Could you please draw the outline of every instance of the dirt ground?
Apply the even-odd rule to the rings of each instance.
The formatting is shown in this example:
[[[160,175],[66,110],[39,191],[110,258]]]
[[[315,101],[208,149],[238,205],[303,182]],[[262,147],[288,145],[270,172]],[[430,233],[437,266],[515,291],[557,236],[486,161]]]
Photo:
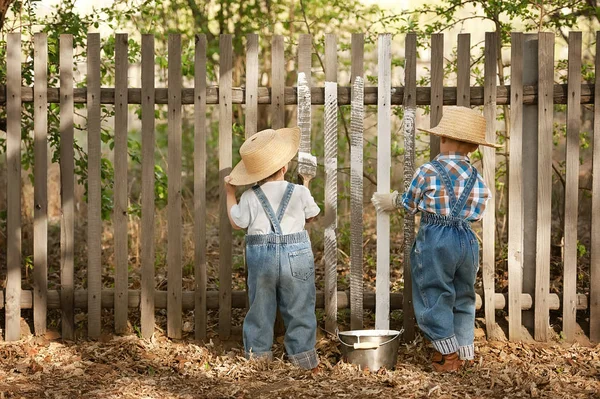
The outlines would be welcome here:
[[[0,343],[0,398],[286,398],[290,397],[395,398],[600,398],[600,346],[569,345],[557,342],[548,344],[485,341],[482,330],[478,329],[476,364],[456,374],[439,374],[431,372],[428,360],[430,351],[419,337],[413,344],[401,344],[396,369],[374,373],[361,371],[355,366],[343,363],[335,340],[320,334],[317,346],[322,362],[322,371],[317,374],[298,369],[283,361],[281,343],[276,343],[275,354],[278,358],[272,362],[251,362],[243,359],[240,339],[221,343],[215,338],[200,346],[188,341],[174,342],[158,333],[150,340],[143,340],[134,335],[119,337],[104,334],[99,341],[62,342],[57,333],[50,332],[44,337],[30,337],[16,343]]]

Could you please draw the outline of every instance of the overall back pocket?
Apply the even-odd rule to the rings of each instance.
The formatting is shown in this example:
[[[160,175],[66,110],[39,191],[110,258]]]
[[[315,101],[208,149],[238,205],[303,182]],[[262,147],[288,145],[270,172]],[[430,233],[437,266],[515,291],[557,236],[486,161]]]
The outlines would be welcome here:
[[[307,248],[301,250],[295,251],[288,254],[291,271],[292,276],[297,279],[305,281],[314,274],[314,258],[313,253],[311,248]]]

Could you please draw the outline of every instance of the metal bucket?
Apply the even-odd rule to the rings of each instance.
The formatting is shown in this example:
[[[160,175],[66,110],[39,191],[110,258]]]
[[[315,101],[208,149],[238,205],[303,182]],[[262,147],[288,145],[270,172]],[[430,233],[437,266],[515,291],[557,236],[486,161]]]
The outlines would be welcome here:
[[[355,330],[353,331],[337,332],[337,337],[341,344],[341,349],[344,361],[357,365],[362,369],[367,368],[372,371],[376,371],[383,367],[384,368],[390,370],[396,366],[399,344],[399,337],[403,331],[391,330]]]

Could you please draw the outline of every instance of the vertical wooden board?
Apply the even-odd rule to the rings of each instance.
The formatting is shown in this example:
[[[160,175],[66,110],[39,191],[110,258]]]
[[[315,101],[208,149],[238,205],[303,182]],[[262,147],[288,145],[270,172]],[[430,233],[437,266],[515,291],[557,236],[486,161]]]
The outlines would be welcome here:
[[[404,169],[403,173],[404,191],[408,191],[415,169],[415,145],[416,91],[417,51],[417,38],[416,33],[410,33],[406,35],[405,44],[405,89],[403,101],[404,113],[403,127],[404,143]],[[403,297],[403,312],[404,338],[407,343],[415,339],[415,317],[412,299],[412,277],[410,259],[410,249],[413,245],[415,233],[415,216],[405,213],[403,230],[404,242],[404,251],[403,258],[404,262],[403,276],[404,280]]]
[[[219,233],[219,334],[222,340],[227,338],[231,335],[232,263],[232,230],[227,211],[225,186],[223,181],[224,177],[230,174],[232,165],[232,63],[233,59],[232,36],[227,34],[220,35],[219,90],[219,171],[220,216]]]
[[[182,220],[181,203],[182,137],[182,102],[181,98],[182,86],[181,41],[181,34],[169,34],[168,45],[168,187],[168,230],[167,263],[168,271],[167,330],[168,337],[178,339],[182,338]]]
[[[522,312],[521,298],[523,279],[523,186],[522,165],[523,153],[522,149],[523,117],[523,33],[511,33],[511,76],[510,123],[509,195],[508,220],[510,231],[508,238],[508,284],[509,339],[517,341],[521,339]]]
[[[128,197],[127,168],[128,98],[127,82],[128,78],[128,34],[116,34],[115,41],[115,97],[114,138],[115,142],[114,151],[114,199],[113,218],[115,262],[115,285],[114,310],[115,332],[123,335],[127,330],[128,301]]]
[[[337,228],[337,192],[338,188],[337,181],[338,113],[337,88],[337,39],[335,34],[327,34],[325,38],[325,117],[324,121],[325,157],[325,230],[324,235],[325,291],[325,330],[333,333],[337,327],[337,238],[336,234]]]
[[[194,113],[194,216],[195,224],[194,228],[195,246],[195,276],[196,288],[195,301],[195,340],[205,340],[207,335],[207,307],[206,303],[207,277],[206,244],[206,161],[207,157],[206,146],[207,127],[206,122],[206,93],[207,79],[206,75],[207,61],[206,51],[207,47],[207,40],[205,35],[196,35],[194,88],[195,92]],[[245,130],[248,134],[248,125]]]
[[[351,180],[350,184],[351,210],[351,261],[350,292],[351,326],[352,330],[362,329],[363,325],[363,146],[364,122],[364,34],[360,33],[352,33],[351,50],[352,63],[351,68],[351,129],[350,134],[351,148],[350,152],[351,158]]]
[[[391,34],[380,34],[378,40],[378,107],[377,114],[378,118],[377,133],[377,191],[383,193],[390,192],[391,160]],[[383,212],[377,214],[377,229],[376,302],[375,329],[389,330],[390,298],[390,218],[388,213]]]
[[[9,33],[7,39],[7,102],[6,106],[7,120],[7,249],[7,270],[5,308],[5,341],[15,341],[20,339],[21,261],[21,247],[22,243],[21,234],[21,33]]]
[[[301,34],[299,38],[298,53],[298,104],[297,111],[298,125],[301,130],[301,134],[299,152],[310,153],[311,147],[311,94],[310,90],[311,84],[311,56],[312,36],[308,34]]]
[[[594,105],[594,127],[592,180],[592,203],[591,244],[590,281],[590,340],[597,343],[600,343],[600,31],[596,33],[595,78]]]
[[[438,33],[431,36],[431,64],[430,68],[431,76],[431,94],[430,117],[430,127],[433,128],[440,122],[443,114],[443,92],[444,58],[444,33]],[[434,159],[439,154],[440,144],[440,140],[438,136],[430,134],[430,159]]]
[[[257,34],[248,34],[247,37],[246,64],[245,103],[245,137],[248,138],[257,132],[258,110],[258,87],[259,67],[258,60],[259,38]]]
[[[68,34],[61,34],[60,39],[60,157],[61,193],[61,313],[62,335],[63,339],[74,340],[74,223],[75,217],[74,194],[74,120],[73,77],[73,36]]]
[[[273,129],[283,128],[285,125],[285,111],[284,92],[285,86],[284,43],[283,35],[274,35],[272,41],[272,70],[271,107],[272,119],[271,124]]]
[[[48,107],[47,98],[47,60],[48,56],[47,45],[47,33],[35,33],[34,38],[34,177],[34,253],[33,257],[34,267],[34,288],[33,297],[34,327],[36,335],[42,335],[46,332],[47,318],[47,257],[48,237],[47,233],[48,221],[47,216],[48,198],[47,193],[48,159],[47,155],[48,149],[47,135],[48,131],[47,118]]]
[[[564,225],[563,304],[563,332],[567,341],[573,341],[576,333],[577,276],[577,226],[579,183],[579,137],[581,126],[581,60],[582,38],[581,32],[570,32],[568,44],[568,86],[567,115],[566,160],[566,173]]]
[[[538,194],[536,260],[535,326],[535,340],[547,341],[549,333],[549,305],[548,300],[550,273],[550,251],[551,229],[552,170],[553,126],[553,96],[554,62],[554,33],[539,33],[539,49],[538,53],[539,65],[538,104]]]
[[[155,283],[155,245],[154,241],[155,207],[154,201],[155,179],[154,173],[155,157],[155,84],[154,35],[145,33],[142,37],[142,79],[141,83],[142,99],[141,110],[142,114],[141,141],[142,158],[141,207],[141,299],[140,307],[141,317],[141,333],[144,338],[152,337],[155,327],[155,301],[154,297]]]
[[[101,112],[100,95],[101,91],[100,50],[100,35],[96,33],[90,33],[87,39],[88,43],[87,54],[87,105],[88,155],[88,209],[87,222],[88,262],[87,279],[88,301],[88,337],[94,339],[100,338],[101,333],[101,295],[102,281],[101,248],[102,230],[101,207]]]
[[[494,294],[495,290],[495,205],[495,149],[490,147],[482,147],[483,155],[483,172],[484,180],[491,192],[493,200],[488,201],[483,218],[483,264],[482,271],[484,294],[485,320],[488,337],[494,337],[496,325],[495,320]],[[484,84],[484,114],[486,121],[486,140],[491,143],[496,141],[496,71],[497,41],[495,32],[486,32],[485,39]]]
[[[458,34],[457,55],[457,105],[468,107],[470,106],[470,34]]]

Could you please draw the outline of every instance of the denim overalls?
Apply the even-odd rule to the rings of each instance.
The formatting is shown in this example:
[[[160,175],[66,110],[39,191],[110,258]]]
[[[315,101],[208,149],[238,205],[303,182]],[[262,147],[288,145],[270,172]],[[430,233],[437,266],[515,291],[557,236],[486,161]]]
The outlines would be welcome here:
[[[248,267],[249,310],[243,323],[243,337],[246,357],[263,357],[272,358],[273,330],[278,304],[282,315],[286,329],[284,344],[289,360],[301,368],[311,369],[317,366],[319,362],[315,348],[316,338],[316,320],[315,311],[316,291],[314,279],[314,258],[307,230],[291,234],[283,234],[280,224],[294,190],[295,185],[289,182],[276,215],[262,189],[255,185],[253,189],[270,221],[272,229],[271,234],[246,235],[246,259]]]
[[[439,215],[424,212],[421,218],[421,225],[410,255],[411,265],[414,309],[419,327],[436,349],[443,354],[459,353],[461,359],[474,359],[474,346],[475,292],[474,285],[479,265],[479,247],[477,239],[468,221],[459,216],[465,205],[477,178],[477,172],[475,168],[466,183],[460,197],[456,198],[451,180],[446,170],[439,161],[435,160],[431,162],[442,181],[449,196],[451,212],[450,216]]]

